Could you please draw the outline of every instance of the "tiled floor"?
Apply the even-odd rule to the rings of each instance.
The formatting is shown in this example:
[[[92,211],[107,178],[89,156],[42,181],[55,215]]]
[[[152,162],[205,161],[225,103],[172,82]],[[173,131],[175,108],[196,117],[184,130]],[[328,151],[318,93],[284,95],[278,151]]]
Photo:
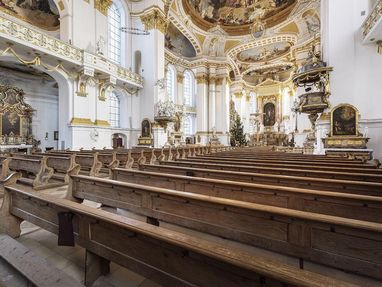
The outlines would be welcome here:
[[[57,236],[47,231],[41,229],[27,222],[22,222],[22,236],[17,240],[31,249],[38,255],[44,258],[58,268],[64,271],[69,275],[83,283],[84,277],[84,264],[85,250],[80,247],[61,247],[57,246]],[[94,286],[99,287],[157,287],[159,285],[127,269],[116,264],[111,263],[111,273],[99,280]],[[170,229],[199,236],[205,239],[241,249],[255,256],[261,256],[299,267],[298,259],[253,247],[206,234],[161,222],[161,226]],[[304,268],[312,271],[357,284],[361,286],[376,287],[382,286],[381,282],[377,282],[371,279],[361,277],[352,275],[333,269],[310,263],[305,263]],[[144,221],[145,218],[120,209],[104,208],[107,211],[116,213],[136,219]],[[59,197],[63,197],[66,188],[61,188],[53,190],[48,190],[43,192]],[[101,205],[87,201],[83,203],[98,209]]]

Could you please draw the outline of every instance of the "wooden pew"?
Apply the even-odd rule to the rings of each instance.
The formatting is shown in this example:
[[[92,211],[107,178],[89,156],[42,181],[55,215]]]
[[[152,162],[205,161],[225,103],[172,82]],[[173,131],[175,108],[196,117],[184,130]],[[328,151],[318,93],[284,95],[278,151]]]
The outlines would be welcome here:
[[[268,205],[292,209],[344,217],[355,219],[382,223],[382,197],[358,195],[320,190],[316,191],[307,189],[285,187],[238,182],[205,178],[201,178],[134,170],[120,169],[113,169],[111,179],[129,183],[133,183],[162,188],[173,189],[179,191],[190,192],[199,194]]]
[[[52,287],[84,287],[84,285],[77,281],[60,269],[54,267],[44,259],[36,255],[29,249],[7,235],[0,234],[0,257],[9,264],[22,275],[25,277],[27,282],[25,286]]]
[[[375,166],[370,165],[350,166],[341,166],[341,164],[336,165],[324,164],[326,163],[314,164],[307,163],[305,164],[296,162],[292,163],[272,162],[253,162],[233,160],[219,160],[200,158],[188,158],[179,160],[183,162],[198,163],[214,164],[221,165],[232,165],[236,166],[257,167],[266,168],[299,169],[304,169],[322,171],[336,171],[340,172],[361,173],[368,173],[373,174],[382,175],[382,169],[380,169]]]
[[[224,286],[237,287],[268,286],[272,287],[289,286],[315,286],[319,287],[330,286],[336,287],[357,286],[350,283],[337,280],[257,256],[251,256],[247,252],[194,236],[147,224],[118,215],[88,207],[71,201],[33,192],[24,191],[16,186],[6,187],[6,200],[2,207],[0,226],[1,232],[17,234],[16,230],[22,219],[27,220],[49,231],[57,234],[59,229],[57,216],[58,212],[70,213],[73,217],[73,226],[76,242],[87,250],[85,286],[90,286],[102,272],[107,273],[109,261],[113,261],[154,281],[164,286],[190,287],[195,286]]]
[[[313,161],[302,161],[282,159],[278,160],[272,159],[257,159],[235,158],[213,157],[203,156],[199,156],[191,160],[196,160],[200,161],[216,163],[234,163],[240,165],[250,164],[253,165],[275,165],[273,166],[281,165],[286,167],[299,166],[320,167],[326,167],[331,168],[335,167],[344,168],[370,169],[377,169],[376,165],[370,163],[366,164],[359,162],[345,162],[347,163],[339,162]],[[381,173],[382,169],[379,169]]]
[[[148,222],[156,224],[161,220],[225,238],[239,241],[257,247],[300,258],[301,262],[310,261],[382,280],[382,255],[382,224],[288,209],[233,200],[140,185],[78,175],[73,175],[71,187],[68,194],[68,198],[91,200],[105,205],[128,210],[141,215],[147,216]]]
[[[75,160],[75,163],[81,166],[81,173],[84,174],[92,176],[100,176],[100,173],[103,166],[102,162],[98,159],[99,155],[98,152],[97,152],[90,154],[78,154],[75,152],[69,151],[65,151],[55,152],[51,151],[47,153],[32,153],[35,155],[47,155],[59,157],[64,157],[69,158],[73,156],[74,156]]]
[[[372,172],[375,171],[380,171],[377,169],[370,170],[363,172],[354,172],[332,171],[315,170],[291,168],[282,168],[255,166],[251,166],[228,164],[220,164],[199,162],[185,161],[175,161],[173,162],[161,162],[160,165],[166,165],[182,167],[189,167],[210,169],[232,171],[278,175],[286,175],[304,177],[311,177],[333,179],[351,180],[362,181],[375,182],[382,183],[382,174]]]
[[[254,173],[230,171],[187,167],[181,167],[166,165],[140,165],[138,169],[145,171],[151,171],[155,172],[166,173],[196,177],[210,178],[244,182],[257,183],[262,184],[304,188],[316,190],[322,190],[344,192],[356,194],[375,196],[382,196],[382,184],[375,182],[369,182],[346,180],[329,179],[313,177],[303,177],[280,175]]]
[[[47,157],[43,157],[38,159],[31,159],[20,157],[8,157],[2,161],[2,173],[1,177],[4,178],[11,174],[13,172],[19,172],[23,175],[18,181],[31,186],[35,189],[38,190],[58,186],[60,186],[50,181],[54,172],[53,168],[47,166]]]
[[[294,154],[279,152],[249,152],[244,153],[239,151],[240,150],[236,150],[231,152],[226,152],[216,153],[210,157],[239,158],[258,159],[258,158],[279,159],[288,159],[301,160],[318,161],[341,162],[364,162],[359,159],[354,159],[342,158],[332,157],[324,155],[308,155]]]
[[[22,155],[16,155],[18,156],[23,158],[32,159],[41,159],[45,156],[46,156],[47,160],[47,166],[53,169],[54,171],[52,178],[53,179],[61,181],[65,184],[67,184],[69,180],[68,172],[75,166],[75,156],[76,155],[72,154],[68,157],[56,156],[45,154],[47,155],[28,155],[24,154]],[[15,154],[12,154],[13,157],[16,156]]]

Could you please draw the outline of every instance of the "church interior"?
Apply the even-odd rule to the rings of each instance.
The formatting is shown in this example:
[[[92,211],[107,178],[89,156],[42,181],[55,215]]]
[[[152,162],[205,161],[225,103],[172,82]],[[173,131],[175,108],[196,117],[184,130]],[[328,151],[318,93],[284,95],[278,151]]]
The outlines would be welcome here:
[[[0,0],[0,287],[251,287],[303,286],[307,287],[382,286],[382,27],[382,0]]]

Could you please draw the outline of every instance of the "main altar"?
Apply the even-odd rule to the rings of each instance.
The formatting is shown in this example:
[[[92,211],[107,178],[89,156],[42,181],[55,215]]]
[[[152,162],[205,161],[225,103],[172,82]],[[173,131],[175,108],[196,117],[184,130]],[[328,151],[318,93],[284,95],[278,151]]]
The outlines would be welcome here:
[[[33,147],[34,142],[33,136],[31,133],[31,128],[32,116],[34,111],[32,107],[24,101],[24,92],[20,89],[13,87],[4,85],[0,85],[0,151],[5,152],[21,150],[27,150]]]
[[[270,96],[259,96],[259,100],[260,112],[250,114],[250,122],[254,129],[254,133],[250,134],[249,144],[253,146],[284,146],[288,145],[288,136],[281,128],[279,123],[281,120],[280,97],[276,95],[272,95]]]

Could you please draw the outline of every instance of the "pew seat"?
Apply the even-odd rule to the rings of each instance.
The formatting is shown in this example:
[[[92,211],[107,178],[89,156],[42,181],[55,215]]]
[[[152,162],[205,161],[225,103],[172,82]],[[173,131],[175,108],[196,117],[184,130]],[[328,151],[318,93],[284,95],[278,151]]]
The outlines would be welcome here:
[[[73,226],[76,243],[85,248],[89,258],[104,265],[109,261],[113,261],[154,281],[164,286],[209,286],[251,287],[265,285],[270,287],[293,286],[315,286],[352,287],[357,285],[349,283],[257,256],[252,256],[241,250],[197,237],[151,225],[101,210],[96,209],[63,199],[59,199],[51,196],[23,190],[17,185],[5,187],[7,201],[2,210],[2,219],[0,226],[5,233],[16,226],[9,224],[13,221],[17,224],[17,220],[27,220],[47,230],[57,234],[59,228],[57,216],[58,212],[70,213],[73,217]],[[88,287],[98,278],[96,272],[86,272],[85,282]],[[95,266],[89,262],[86,262],[84,267]]]
[[[77,200],[87,199],[109,206],[125,209],[141,215],[147,216],[148,221],[157,224],[159,220],[238,241],[254,246],[300,258],[304,261],[310,261],[375,278],[382,280],[382,275],[378,270],[382,268],[382,224],[295,210],[197,194],[109,180],[78,175],[72,175],[68,197]]]
[[[196,177],[159,173],[117,168],[112,170],[112,179],[114,180],[151,186],[224,198],[287,208],[324,214],[339,216],[361,220],[382,223],[382,197],[360,195],[321,190],[312,190],[299,188],[259,184],[240,182],[218,179]]]
[[[317,190],[322,190],[344,192],[355,194],[375,196],[381,196],[382,192],[382,183],[374,182],[369,182],[349,180],[344,180],[308,177],[302,177],[283,175],[264,174],[256,173],[231,171],[200,168],[182,167],[167,165],[149,165],[140,165],[138,169],[145,171],[151,171],[163,173],[169,173],[194,177],[198,177],[218,179],[271,185],[277,185],[310,189]]]

